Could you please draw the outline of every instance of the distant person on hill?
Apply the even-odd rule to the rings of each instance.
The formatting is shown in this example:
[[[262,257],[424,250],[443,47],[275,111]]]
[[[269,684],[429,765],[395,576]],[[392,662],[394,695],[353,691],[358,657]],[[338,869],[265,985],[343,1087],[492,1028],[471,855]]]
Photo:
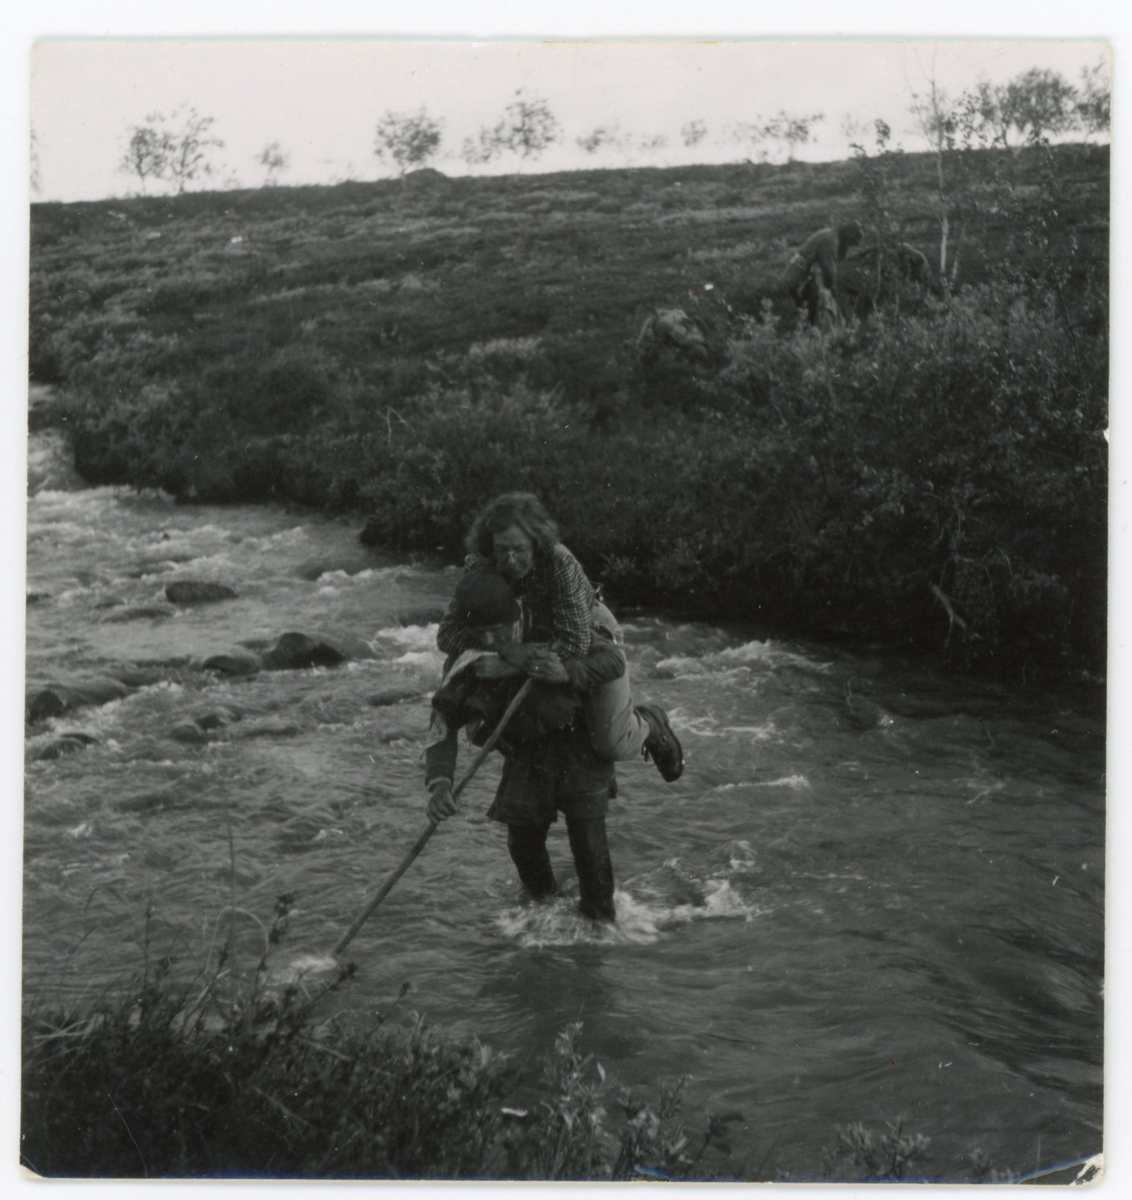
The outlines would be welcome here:
[[[607,632],[616,639],[619,630],[611,611],[601,603],[578,561],[560,541],[557,527],[537,497],[529,493],[504,493],[488,503],[474,521],[466,540],[465,575],[498,570],[522,605],[522,642],[504,650],[507,662],[516,670],[525,670],[530,655],[537,655],[540,642],[566,662],[586,657],[596,632]],[[627,669],[608,684],[586,691],[585,706],[595,752],[605,760],[623,762],[642,757],[651,758],[666,781],[678,780],[683,770],[683,751],[663,709],[653,704],[633,704]],[[449,657],[479,646],[478,639],[462,620],[453,600],[441,621],[436,641],[440,649]]]
[[[507,825],[509,853],[527,892],[536,900],[551,897],[559,890],[545,845],[550,826],[562,812],[579,881],[579,902],[583,916],[608,921],[615,919],[613,874],[605,822],[610,798],[616,794],[615,766],[595,752],[584,718],[582,698],[586,691],[624,675],[626,662],[609,635],[596,632],[584,657],[562,659],[546,648],[529,655],[526,673],[536,682],[503,731],[498,743],[505,765],[488,817]],[[450,610],[476,648],[464,651],[450,666],[432,701],[432,716],[425,754],[429,820],[440,822],[458,811],[452,792],[458,750],[457,731],[465,727],[473,743],[482,745],[499,723],[523,676],[499,655],[517,642],[523,630],[523,608],[503,576],[488,568],[465,573],[456,589]]]
[[[790,294],[799,308],[805,308],[811,324],[817,324],[821,309],[820,285],[824,287],[835,300],[837,293],[837,263],[844,258],[849,248],[860,243],[862,236],[861,225],[853,221],[834,227],[823,228],[811,235],[791,257],[779,283],[780,288]]]

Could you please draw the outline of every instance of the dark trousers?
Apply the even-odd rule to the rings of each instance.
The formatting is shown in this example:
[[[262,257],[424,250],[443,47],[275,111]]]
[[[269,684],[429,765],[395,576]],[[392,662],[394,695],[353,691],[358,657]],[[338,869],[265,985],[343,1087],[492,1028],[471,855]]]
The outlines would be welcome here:
[[[605,818],[566,818],[567,831],[576,870],[578,874],[581,912],[588,917],[601,920],[615,920],[613,870],[608,846]],[[558,891],[546,846],[550,825],[508,825],[508,849],[523,884],[532,897],[539,899],[554,895]]]

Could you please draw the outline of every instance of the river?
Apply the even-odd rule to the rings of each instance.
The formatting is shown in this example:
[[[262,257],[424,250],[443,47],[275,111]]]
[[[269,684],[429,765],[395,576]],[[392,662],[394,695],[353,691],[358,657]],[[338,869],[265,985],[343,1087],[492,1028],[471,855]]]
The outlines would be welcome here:
[[[464,797],[464,814],[445,824],[347,950],[358,974],[333,997],[336,1009],[387,1011],[408,982],[401,1008],[505,1050],[538,1056],[567,1021],[584,1022],[584,1043],[618,1084],[642,1086],[686,1073],[685,1113],[738,1110],[731,1162],[753,1179],[815,1179],[839,1125],[896,1123],[931,1140],[916,1169],[931,1179],[967,1178],[977,1146],[1000,1174],[1022,1175],[1102,1150],[1105,749],[1103,720],[1047,692],[953,678],[887,653],[794,642],[758,631],[621,613],[637,695],[666,707],[686,750],[686,774],[667,785],[649,763],[622,765],[610,823],[618,924],[594,927],[573,913],[573,876],[563,827],[552,830],[550,851],[568,894],[547,908],[523,905],[500,828],[484,819],[499,764],[489,760]],[[145,668],[153,678],[121,699],[29,725],[25,781],[24,984],[27,999],[80,1001],[164,956],[188,968],[200,964],[235,902],[243,952],[254,957],[278,895],[295,897],[281,961],[326,954],[425,826],[421,748],[440,667],[435,620],[458,578],[457,569],[364,550],[353,521],[275,506],[190,507],[158,494],[85,488],[64,470],[50,433],[34,435],[28,515],[27,687]],[[346,664],[230,677],[199,668],[203,658],[250,640],[266,645],[289,630],[364,638],[375,656]],[[163,588],[176,579],[215,580],[239,594],[215,604],[175,608]],[[226,705],[227,721],[191,743],[169,733]],[[370,700],[394,689],[411,697],[376,707]]]

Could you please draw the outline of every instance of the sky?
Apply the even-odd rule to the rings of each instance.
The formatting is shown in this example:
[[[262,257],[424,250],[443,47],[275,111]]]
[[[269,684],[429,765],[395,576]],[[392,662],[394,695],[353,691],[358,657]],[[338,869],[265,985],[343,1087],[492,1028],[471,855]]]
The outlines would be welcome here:
[[[1083,68],[1108,62],[1108,46],[1095,40],[930,41],[917,39],[568,41],[382,40],[355,38],[41,40],[31,56],[31,120],[36,134],[38,199],[68,201],[138,193],[142,181],[119,168],[130,134],[153,114],[191,107],[214,121],[208,132],[226,143],[209,151],[215,174],[195,186],[259,186],[267,175],[259,160],[265,147],[276,142],[289,160],[279,183],[322,183],[387,176],[397,169],[374,155],[375,126],[384,113],[426,111],[443,124],[440,152],[430,165],[455,175],[469,170],[459,151],[465,139],[496,123],[517,90],[544,98],[561,126],[561,138],[525,170],[565,170],[603,165],[673,165],[693,161],[736,161],[764,150],[780,157],[785,147],[735,142],[739,127],[779,113],[824,114],[798,158],[836,160],[851,154],[846,118],[865,126],[882,117],[908,150],[926,147],[909,106],[935,82],[953,97],[983,78],[999,84],[1032,67],[1050,68],[1076,84]],[[577,142],[596,128],[613,126],[626,143],[590,156]],[[686,147],[680,130],[690,121],[703,121],[707,136],[693,148]],[[507,155],[491,169],[516,171],[517,159]],[[664,145],[650,151],[640,147],[643,139],[664,138]]]
[[[0,590],[2,676],[0,738],[9,822],[0,841],[0,923],[10,970],[0,980],[0,1131],[7,1139],[0,1174],[6,1193],[30,1194],[36,1183],[18,1175],[15,1152],[18,1111],[19,929],[21,846],[24,499],[26,472],[26,311],[28,256],[28,132],[33,110],[32,45],[50,37],[91,38],[82,65],[37,51],[34,99],[44,198],[123,194],[129,182],[115,171],[125,131],[150,111],[189,101],[214,119],[232,170],[250,186],[257,182],[253,159],[269,141],[280,141],[293,160],[285,182],[352,162],[360,179],[376,177],[371,134],[381,111],[426,106],[446,123],[450,142],[496,119],[517,85],[545,94],[571,139],[612,118],[633,134],[668,132],[673,159],[680,124],[699,118],[711,126],[780,109],[826,112],[814,154],[839,157],[833,138],[845,111],[865,120],[883,115],[909,150],[915,145],[905,107],[920,68],[915,56],[863,46],[881,39],[960,41],[935,53],[937,79],[948,90],[967,87],[981,68],[993,80],[1048,64],[1074,80],[1079,66],[1095,61],[1095,47],[1064,43],[1108,40],[1114,49],[1113,329],[1126,329],[1129,262],[1123,196],[1128,195],[1121,65],[1131,46],[1127,0],[1031,0],[1015,7],[978,0],[812,0],[793,5],[722,0],[348,0],[39,0],[9,7],[0,39],[0,194],[6,266],[0,286],[0,376],[8,402],[0,405],[0,537],[7,567]],[[1132,891],[1120,861],[1132,848],[1128,811],[1132,774],[1127,733],[1132,715],[1132,674],[1127,633],[1132,600],[1128,545],[1132,529],[1128,354],[1114,337],[1112,409],[1111,611],[1114,615],[1110,685],[1108,1027],[1106,1035],[1106,1189],[1120,1195],[1132,1179],[1132,1157],[1122,1133],[1129,1119],[1132,1054],[1128,1019],[1114,1016],[1131,1010]],[[271,46],[250,57],[237,46],[209,46],[210,59],[184,48],[155,55],[152,45],[135,47],[132,67],[113,42],[124,38],[260,38],[267,33],[335,42],[359,33],[406,39],[721,39],[775,37],[774,47],[737,48],[731,55],[651,46],[632,69],[609,64],[627,58],[621,45],[583,58],[555,49],[543,56],[527,45],[485,48],[469,59],[464,46],[406,73],[410,47],[404,46],[379,69],[355,46],[353,65],[321,68],[316,46]],[[162,1196],[263,1195],[265,1185],[187,1182],[161,1185]],[[118,1184],[51,1184],[52,1194],[100,1200],[121,1194]],[[1048,41],[991,54],[971,43],[1021,37]],[[594,1196],[592,1188],[510,1188],[511,1195]],[[790,45],[801,37],[854,39],[832,51]],[[441,1188],[383,1185],[382,1193],[432,1198]],[[342,1196],[334,1185],[297,1185],[289,1194]],[[681,1195],[717,1196],[714,1187],[684,1185]],[[790,1197],[825,1195],[826,1189],[791,1188]],[[659,1192],[662,1185],[634,1184],[634,1196]],[[924,1191],[886,1186],[885,1199]],[[842,1194],[856,1198],[876,1189],[848,1188]],[[959,1189],[932,1188],[933,1199]]]

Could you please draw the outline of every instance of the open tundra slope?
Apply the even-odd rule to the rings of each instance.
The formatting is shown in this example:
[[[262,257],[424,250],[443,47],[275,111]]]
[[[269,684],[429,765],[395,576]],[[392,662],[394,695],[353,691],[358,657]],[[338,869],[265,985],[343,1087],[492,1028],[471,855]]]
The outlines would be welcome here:
[[[90,482],[159,486],[185,500],[279,499],[358,512],[377,543],[457,554],[470,512],[503,487],[534,488],[550,503],[572,547],[618,603],[676,604],[693,611],[914,643],[966,660],[1103,662],[1107,383],[1108,150],[1079,146],[949,159],[949,262],[959,266],[949,293],[888,285],[881,314],[817,340],[767,298],[792,248],[818,227],[852,217],[866,226],[866,245],[910,243],[938,265],[940,225],[935,158],[897,153],[835,164],[742,165],[453,179],[432,172],[399,180],[32,207],[30,368],[34,381],[55,384],[80,473]],[[680,308],[703,324],[704,353],[637,344],[639,331],[656,309]],[[869,279],[864,259],[844,263],[845,281]]]

